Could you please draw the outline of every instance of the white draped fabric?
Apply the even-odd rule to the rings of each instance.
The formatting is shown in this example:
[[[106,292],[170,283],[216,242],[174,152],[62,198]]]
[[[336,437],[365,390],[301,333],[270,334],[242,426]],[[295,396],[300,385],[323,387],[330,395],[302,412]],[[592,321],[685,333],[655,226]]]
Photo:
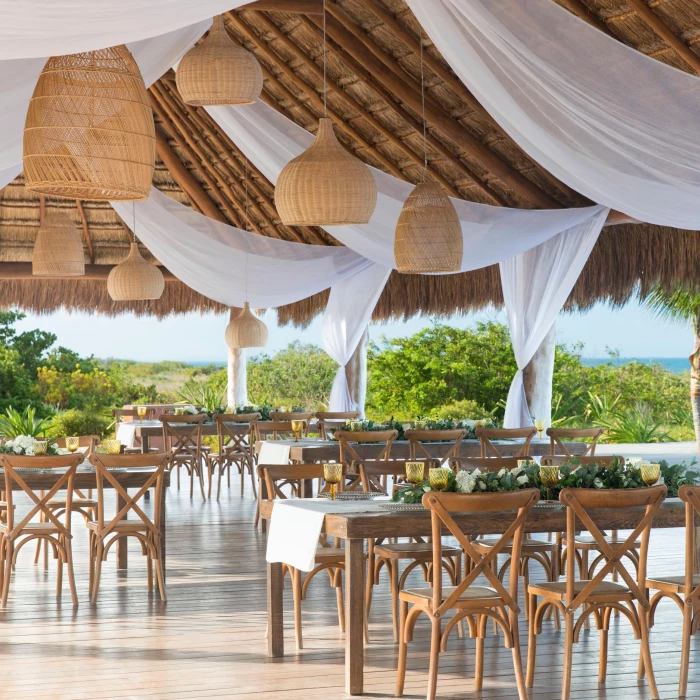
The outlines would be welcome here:
[[[359,343],[370,321],[372,313],[388,279],[391,270],[376,264],[371,265],[332,286],[322,325],[322,347],[340,366],[335,376],[331,392],[328,410],[333,412],[362,411],[364,406],[358,407],[352,399],[347,382],[346,367]]]
[[[505,307],[518,370],[512,382],[508,396],[503,427],[514,428],[533,425],[524,390],[522,370],[532,358],[552,326],[581,272],[597,239],[607,215],[607,210],[603,210],[598,215],[563,234],[559,235],[532,249],[500,264],[500,270]]]
[[[37,79],[47,60],[46,49],[42,58],[15,60],[0,60],[0,171],[19,165],[21,172],[23,131],[28,107]],[[128,45],[141,71],[146,85],[150,85],[163,75],[198,40],[211,24],[210,19],[153,38],[133,43]],[[19,6],[23,3],[13,3]]]
[[[596,201],[646,222],[688,229],[700,228],[700,79],[646,56],[603,34],[550,0],[406,0],[422,26],[459,77],[502,128],[539,164],[577,191]]]
[[[183,28],[235,8],[249,0],[147,0],[5,0],[0,7],[0,60],[43,57],[75,53],[139,41]]]
[[[525,251],[566,230],[598,216],[604,207],[596,206],[576,209],[556,210],[522,210],[479,204],[458,199],[452,199],[461,221],[465,250],[461,271],[468,271],[494,264]],[[313,140],[313,135],[259,100],[255,105],[242,107],[211,107],[207,109],[217,123],[266,177],[274,183],[285,164],[305,150]],[[372,168],[378,189],[377,207],[369,223],[361,226],[326,227],[327,231],[345,245],[372,261],[386,268],[395,268],[393,249],[395,229],[403,204],[414,185]]]

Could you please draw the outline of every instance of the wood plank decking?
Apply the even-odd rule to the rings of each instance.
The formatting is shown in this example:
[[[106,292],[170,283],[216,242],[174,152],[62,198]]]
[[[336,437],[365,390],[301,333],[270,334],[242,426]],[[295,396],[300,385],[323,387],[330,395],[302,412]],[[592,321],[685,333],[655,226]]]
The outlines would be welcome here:
[[[254,503],[249,488],[241,499],[236,482],[230,491],[225,488],[220,502],[188,498],[188,489],[168,489],[168,603],[163,604],[146,592],[145,567],[138,544],[130,544],[129,572],[116,572],[113,553],[104,567],[99,603],[91,607],[87,601],[87,538],[81,521],[76,516],[74,551],[80,606],[73,610],[66,584],[60,604],[55,599],[55,565],[51,559],[48,575],[34,560],[30,545],[20,555],[7,612],[0,614],[0,700],[20,699],[195,698],[287,699],[344,698],[344,645],[337,626],[335,594],[321,575],[311,586],[303,608],[305,650],[294,651],[290,586],[285,592],[286,656],[272,660],[266,655],[265,536],[252,530]],[[624,620],[614,619],[610,635],[609,668],[607,685],[597,687],[598,634],[595,630],[583,633],[574,653],[574,699],[613,698],[624,700],[650,697],[645,683],[636,680],[638,645]],[[485,681],[482,693],[473,692],[474,641],[453,639],[448,652],[442,655],[438,694],[439,698],[517,699],[510,652],[502,647],[501,636],[486,638]],[[366,651],[365,695],[375,698],[393,697],[397,649],[393,643],[386,585],[375,589],[370,628],[371,642]],[[661,604],[650,640],[658,684],[662,698],[677,698],[681,616],[674,604]],[[540,700],[559,699],[562,662],[560,636],[548,622],[538,641],[536,684],[530,697]],[[683,539],[681,530],[656,530],[653,534],[649,573],[682,573]],[[427,678],[428,626],[419,622],[414,643],[409,648],[406,697],[424,697]],[[700,697],[700,640],[693,639],[688,697]],[[526,622],[522,619],[521,641],[526,649]]]

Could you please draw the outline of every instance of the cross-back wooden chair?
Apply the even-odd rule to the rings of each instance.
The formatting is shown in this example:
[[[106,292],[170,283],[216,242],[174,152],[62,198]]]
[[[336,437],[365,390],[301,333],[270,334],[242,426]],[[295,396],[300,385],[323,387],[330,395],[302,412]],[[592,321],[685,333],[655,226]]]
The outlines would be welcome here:
[[[290,422],[294,420],[299,420],[304,421],[304,427],[302,431],[303,436],[307,437],[309,433],[310,421],[313,415],[311,412],[290,412],[274,411],[269,413],[272,421],[281,422]]]
[[[339,430],[334,434],[339,444],[339,460],[344,463],[351,482],[348,487],[349,491],[362,486],[359,476],[359,466],[362,461],[367,460],[378,462],[390,460],[392,446],[398,435],[398,431],[394,430],[370,431],[355,431]],[[371,457],[363,457],[358,453],[357,446],[374,445],[376,449]]]
[[[506,429],[478,427],[475,431],[476,436],[480,441],[480,456],[483,457],[489,456],[500,457],[506,456],[499,451],[498,447],[492,443],[492,440],[513,440],[522,439],[523,441],[515,452],[511,456],[521,458],[525,455],[529,454],[530,444],[537,432],[535,428],[528,428]]]
[[[653,627],[657,607],[660,601],[666,598],[673,600],[679,607],[683,616],[681,658],[678,697],[686,697],[688,680],[691,636],[696,634],[700,620],[700,574],[695,574],[696,540],[696,519],[700,514],[700,486],[683,485],[679,490],[678,496],[685,504],[685,574],[672,576],[653,576],[646,579],[646,588],[656,591],[650,602],[649,625]]]
[[[163,439],[165,452],[169,452],[171,456],[169,463],[170,470],[176,470],[177,476],[177,486],[180,487],[180,469],[184,468],[190,476],[190,498],[193,498],[194,482],[196,477],[199,481],[202,498],[206,499],[203,476],[202,425],[207,417],[205,413],[195,415],[161,415],[159,419],[163,427]]]
[[[147,558],[148,593],[153,591],[153,568],[161,600],[167,601],[162,564],[162,542],[163,534],[160,528],[163,475],[172,455],[164,452],[138,455],[122,455],[92,454],[89,461],[95,468],[98,506],[96,520],[88,523],[90,562],[90,573],[89,582],[91,602],[95,603],[98,596],[102,566],[112,545],[120,539],[134,537],[140,542],[143,553]],[[115,468],[152,468],[153,472],[135,495],[130,495],[110,470]],[[118,500],[121,496],[124,504],[116,515],[109,519],[105,514],[105,501],[104,497],[105,481],[114,489]],[[155,487],[154,515],[152,520],[143,510],[140,503],[148,489]]]
[[[487,619],[493,619],[503,631],[506,648],[512,649],[514,667],[520,700],[526,700],[527,696],[523,675],[518,632],[518,618],[520,611],[518,603],[518,575],[511,575],[508,589],[492,570],[492,563],[505,546],[510,546],[515,557],[519,558],[527,515],[540,498],[536,488],[517,491],[497,493],[463,494],[429,492],[423,498],[423,505],[431,512],[433,556],[433,569],[438,570],[443,557],[442,534],[444,528],[454,537],[472,563],[471,571],[455,586],[443,588],[441,577],[435,577],[432,588],[404,590],[400,592],[400,636],[396,696],[402,696],[406,669],[407,645],[413,638],[414,625],[422,612],[432,621],[429,674],[427,698],[433,700],[436,696],[439,655],[445,648],[449,633],[460,620],[467,619],[471,637],[476,639],[475,690],[480,691],[483,683],[483,670],[484,642]],[[479,553],[453,516],[465,513],[480,513],[484,520],[490,518],[501,523],[510,517],[511,521],[496,545],[486,554]],[[483,574],[488,580],[488,586],[476,585],[476,578]],[[443,619],[452,609],[456,612],[443,629]]]
[[[211,498],[213,474],[218,465],[217,499],[219,501],[222,476],[226,472],[229,488],[231,470],[235,465],[238,469],[241,477],[240,489],[242,496],[244,492],[244,482],[246,471],[249,473],[254,495],[257,499],[257,491],[255,482],[253,444],[253,423],[233,420],[236,416],[232,414],[215,414],[213,418],[216,424],[217,432],[218,451],[207,455],[206,460],[208,471],[208,497]],[[261,414],[251,414],[259,417]]]
[[[411,460],[430,458],[435,459],[428,452],[423,444],[425,442],[453,442],[454,444],[439,458],[440,466],[447,466],[452,459],[459,457],[460,446],[462,441],[466,435],[466,430],[462,429],[438,430],[424,430],[410,429],[405,431],[405,437],[409,442],[409,455]]]
[[[339,540],[331,547],[325,536],[321,535],[315,557],[315,566],[310,572],[306,573],[302,582],[302,571],[284,563],[283,568],[284,573],[289,572],[292,583],[296,645],[298,649],[303,648],[301,606],[302,601],[306,599],[308,587],[314,576],[322,571],[328,571],[331,586],[336,588],[337,605],[339,624],[342,633],[345,629],[345,625],[342,584],[342,572],[345,566],[345,555]],[[328,489],[323,479],[324,468],[322,464],[296,464],[292,465],[259,465],[258,472],[266,487],[269,500],[286,499],[287,495],[282,490],[285,486],[292,485],[294,494],[304,494],[306,484],[316,482],[316,493],[323,493]]]
[[[600,631],[599,683],[605,682],[607,670],[607,647],[609,623],[613,610],[619,610],[631,623],[635,638],[641,639],[641,653],[652,699],[658,698],[649,645],[648,620],[649,601],[645,593],[647,556],[652,520],[666,496],[666,486],[656,486],[647,488],[606,490],[565,488],[561,491],[559,499],[566,507],[567,538],[572,541],[578,528],[586,528],[597,542],[605,562],[590,579],[575,580],[574,549],[567,549],[568,562],[565,582],[529,584],[530,602],[527,686],[533,686],[536,654],[536,635],[540,633],[543,614],[550,605],[556,607],[565,620],[564,665],[562,684],[562,700],[570,698],[573,646],[586,619],[593,616]],[[591,515],[591,510],[610,509],[624,510],[644,508],[643,514],[630,534],[617,547],[611,546]],[[641,535],[641,544],[636,582],[624,565],[623,558]],[[605,580],[614,571],[623,583]],[[580,610],[581,614],[576,620],[573,615]],[[634,512],[627,517],[635,518]],[[543,602],[536,603],[539,596]]]
[[[568,439],[580,441],[591,439],[581,456],[593,456],[598,442],[604,433],[604,428],[598,428],[575,429],[559,428],[547,428],[546,433],[550,438],[550,455],[553,456],[559,454],[569,458],[574,457],[562,440]]]
[[[113,409],[112,414],[115,419],[117,423],[123,422],[127,417],[133,421],[138,421],[139,419],[138,413],[136,409]]]
[[[254,426],[255,441],[285,439],[294,439],[294,431],[292,430],[291,421],[257,421]]]
[[[346,412],[317,412],[315,416],[318,422],[317,423],[320,439],[329,439],[330,432],[332,428],[337,428],[345,424],[347,420],[354,420],[360,417],[360,411],[350,411]]]
[[[4,470],[4,488],[6,495],[6,522],[0,522],[0,586],[2,593],[0,608],[5,609],[9,592],[12,567],[21,548],[31,540],[46,540],[50,545],[58,562],[56,595],[60,596],[62,588],[63,564],[67,566],[67,575],[73,604],[78,605],[72,558],[71,509],[75,471],[83,459],[82,455],[50,456],[40,457],[3,454],[0,458],[0,465]],[[56,470],[56,480],[48,491],[39,493],[27,484],[27,477],[35,470]],[[48,504],[61,489],[66,491],[66,507],[63,523]],[[30,507],[27,513],[21,516],[15,512],[13,489],[20,491],[30,500]]]
[[[368,573],[366,592],[366,615],[368,619],[372,600],[373,585],[379,585],[379,576],[382,566],[386,566],[390,579],[390,587],[392,602],[392,619],[394,634],[394,641],[398,642],[399,628],[398,606],[399,602],[399,591],[404,588],[408,575],[418,567],[422,568],[425,582],[432,580],[432,572],[433,547],[428,538],[412,537],[406,542],[384,542],[385,538],[368,541]],[[363,491],[370,493],[384,493],[383,483],[389,477],[393,477],[395,486],[406,474],[406,461],[425,461],[424,472],[426,479],[430,469],[440,465],[440,460],[428,458],[418,460],[364,461],[359,464],[361,482]],[[442,566],[439,570],[442,575],[442,568],[446,571],[453,585],[459,581],[461,573],[461,550],[456,547],[443,547]],[[400,561],[409,562],[402,573],[399,569]]]

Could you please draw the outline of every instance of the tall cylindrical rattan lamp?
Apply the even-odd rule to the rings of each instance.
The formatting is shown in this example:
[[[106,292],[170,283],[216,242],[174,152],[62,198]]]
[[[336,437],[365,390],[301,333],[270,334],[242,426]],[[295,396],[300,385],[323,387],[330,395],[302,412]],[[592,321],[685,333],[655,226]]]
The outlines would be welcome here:
[[[143,258],[135,241],[133,241],[126,259],[110,271],[107,281],[107,290],[112,300],[121,301],[147,300],[160,298],[164,290],[164,278],[162,272],[154,265]]]
[[[396,227],[394,245],[394,254],[397,270],[402,273],[423,273],[458,272],[461,268],[463,253],[463,240],[460,222],[454,206],[441,186],[434,182],[418,183],[404,204]]]
[[[67,214],[60,212],[47,214],[40,226],[35,243],[32,258],[32,276],[59,277],[83,276],[85,272],[84,255],[81,237],[76,227]]]
[[[225,29],[223,17],[217,16],[207,37],[197,46],[191,49],[181,60],[177,69],[176,82],[178,90],[183,100],[188,104],[198,106],[239,105],[252,104],[259,98],[263,87],[263,73],[258,61],[251,52],[235,44]]]
[[[303,153],[286,164],[278,178],[275,190],[275,202],[281,221],[286,225],[316,225],[321,226],[359,224],[368,223],[376,205],[377,190],[374,178],[368,166],[346,151],[337,140],[330,118],[324,117],[319,120],[319,127],[313,144]]]
[[[246,301],[240,314],[229,322],[225,332],[225,339],[228,346],[232,349],[255,347],[264,347],[268,339],[268,330],[264,322],[254,316],[250,310],[249,303]]]
[[[26,117],[23,146],[23,162],[27,189],[47,195],[86,200],[145,200],[148,196],[155,167],[155,132],[152,109],[138,66],[127,48],[122,45],[84,53],[53,57],[48,60],[36,84]]]

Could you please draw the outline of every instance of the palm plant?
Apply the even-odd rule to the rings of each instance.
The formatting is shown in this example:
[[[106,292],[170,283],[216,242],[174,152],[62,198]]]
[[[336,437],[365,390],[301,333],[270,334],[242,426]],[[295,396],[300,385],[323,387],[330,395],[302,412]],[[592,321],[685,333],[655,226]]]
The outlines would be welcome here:
[[[656,286],[644,297],[644,304],[660,318],[686,323],[692,322],[694,330],[694,343],[693,352],[688,358],[691,366],[690,379],[690,397],[696,441],[700,450],[700,293],[681,288],[669,293],[660,287]]]
[[[9,405],[6,412],[0,415],[0,434],[9,439],[13,439],[20,435],[27,435],[32,437],[36,437],[44,433],[48,425],[47,419],[40,418],[36,418],[36,411],[33,407],[29,406],[21,413]]]
[[[226,411],[226,376],[220,379],[212,380],[205,382],[201,382],[194,379],[187,380],[178,394],[181,399],[196,406],[209,415]]]

